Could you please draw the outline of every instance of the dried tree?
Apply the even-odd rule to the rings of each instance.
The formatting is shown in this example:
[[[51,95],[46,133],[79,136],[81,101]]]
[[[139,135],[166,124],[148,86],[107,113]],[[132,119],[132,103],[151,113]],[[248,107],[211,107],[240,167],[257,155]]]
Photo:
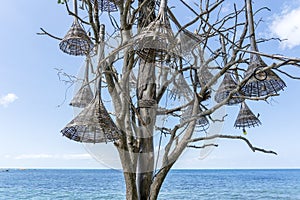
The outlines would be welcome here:
[[[157,199],[161,187],[169,171],[186,148],[200,149],[219,146],[213,142],[207,142],[215,138],[234,139],[245,141],[252,151],[276,154],[275,152],[253,146],[246,137],[233,135],[207,134],[208,125],[226,120],[226,115],[216,118],[212,115],[221,107],[241,105],[241,109],[235,122],[235,128],[242,128],[245,134],[247,129],[261,124],[260,120],[253,113],[244,101],[267,101],[270,97],[279,96],[280,91],[286,86],[284,82],[276,73],[284,75],[290,78],[299,79],[282,70],[282,66],[299,67],[300,59],[258,51],[258,43],[266,42],[268,39],[257,39],[255,35],[256,24],[251,0],[232,1],[232,12],[224,14],[221,10],[225,0],[200,0],[190,4],[183,0],[177,0],[178,7],[170,8],[167,0],[80,0],[80,7],[84,12],[80,17],[77,11],[77,1],[74,0],[74,12],[69,6],[72,2],[62,0],[58,2],[65,5],[69,14],[74,16],[74,22],[71,29],[63,39],[56,37],[42,29],[41,33],[60,40],[60,48],[68,54],[86,56],[86,72],[82,85],[70,105],[81,107],[82,111],[61,131],[63,135],[78,142],[93,143],[111,142],[117,148],[122,165],[126,184],[126,199]],[[189,22],[177,20],[176,13],[182,9],[188,10],[193,17]],[[111,106],[107,106],[102,101],[102,95],[111,96]],[[101,21],[100,12],[109,17],[110,22]],[[156,152],[153,145],[158,138],[160,151]],[[90,84],[95,88],[95,95],[91,90]],[[87,35],[84,29],[90,31],[92,36]],[[109,30],[106,34],[104,23]],[[113,47],[111,40],[118,44]],[[265,60],[274,62],[266,64]],[[158,164],[159,159],[163,160]]]

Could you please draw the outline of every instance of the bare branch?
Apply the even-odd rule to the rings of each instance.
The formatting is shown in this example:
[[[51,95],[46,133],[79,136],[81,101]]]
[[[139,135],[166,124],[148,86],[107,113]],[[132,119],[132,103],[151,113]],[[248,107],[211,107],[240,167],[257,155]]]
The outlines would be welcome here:
[[[45,35],[50,36],[50,37],[55,39],[58,40],[62,40],[62,38],[60,38],[49,33],[42,28],[39,29],[43,32],[41,33],[37,33],[37,35]]]
[[[216,144],[206,144],[202,146],[190,145],[186,146],[189,148],[202,149],[209,147],[217,147],[220,145]]]
[[[253,152],[258,151],[265,153],[273,154],[277,155],[277,153],[271,150],[267,150],[253,146],[249,140],[244,137],[240,136],[224,135],[217,134],[207,137],[201,137],[192,139],[187,142],[191,143],[201,141],[209,140],[217,138],[228,139],[232,139],[243,140],[249,147]]]

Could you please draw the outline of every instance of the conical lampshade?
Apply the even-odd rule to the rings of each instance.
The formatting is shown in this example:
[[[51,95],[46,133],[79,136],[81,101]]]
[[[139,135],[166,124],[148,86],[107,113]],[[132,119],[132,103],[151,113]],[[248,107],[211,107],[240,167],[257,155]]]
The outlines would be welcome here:
[[[249,128],[261,125],[261,123],[259,119],[253,113],[246,104],[245,102],[242,102],[240,111],[234,125],[235,128],[241,128],[245,129],[247,127]]]
[[[188,84],[184,78],[183,75],[179,75],[175,80],[174,78],[172,89],[171,87],[170,94],[170,98],[174,99],[174,100],[178,98],[179,99],[184,98],[189,101],[193,96],[193,92],[190,88]]]
[[[78,91],[73,98],[70,103],[70,107],[71,106],[82,108],[86,107],[92,100],[93,98],[93,93],[89,84],[85,80],[82,84],[81,88]]]
[[[195,131],[204,131],[208,129],[209,127],[209,122],[206,116],[201,116],[197,118],[195,127]],[[183,112],[180,121],[182,124],[185,121],[189,120],[192,116],[192,110],[193,106],[188,106]],[[198,113],[199,115],[202,111],[200,107],[199,105],[199,107]]]
[[[117,140],[120,136],[120,132],[114,123],[104,106],[101,99],[99,94],[96,94],[96,96],[90,104],[80,112],[78,116],[77,116],[69,123],[66,126],[61,132],[64,136],[70,139],[78,142],[89,143],[100,143],[113,141]]]
[[[208,66],[204,65],[200,67],[197,71],[198,79],[201,87],[203,87],[213,78],[213,74],[208,70]]]
[[[237,85],[237,84],[233,79],[230,74],[226,73],[223,80],[220,85],[215,95],[215,100],[218,104],[219,103],[226,99],[229,95],[232,90],[236,89]],[[239,95],[240,97],[239,93],[235,93],[233,98],[230,98],[228,102],[227,101],[227,105],[232,105],[237,104],[242,102],[243,100],[242,98],[238,98]]]
[[[59,46],[62,51],[68,54],[78,56],[86,55],[90,53],[94,46],[90,39],[77,20],[74,20],[74,21],[70,29],[60,43]]]
[[[84,79],[80,88],[74,96],[70,103],[71,106],[82,108],[86,107],[92,100],[93,98],[93,93],[90,86],[89,79],[89,73],[90,61],[90,57],[87,57],[85,63],[86,61],[85,71],[85,75]]]
[[[136,53],[137,53],[139,57],[147,62],[155,62],[170,61],[174,59],[180,55],[180,49],[177,44],[177,41],[171,28],[168,18],[166,14],[166,10],[167,0],[161,0],[160,9],[157,18],[146,27],[142,29],[142,30],[134,39],[134,49]]]
[[[267,66],[260,58],[258,58],[250,63],[249,67],[245,73],[245,77],[250,76],[252,77],[247,81],[247,83],[241,89],[244,95],[251,97],[257,97],[264,96],[272,94],[276,94],[281,90],[283,90],[286,86],[285,82],[271,69],[265,70],[266,71],[261,71],[263,68]]]

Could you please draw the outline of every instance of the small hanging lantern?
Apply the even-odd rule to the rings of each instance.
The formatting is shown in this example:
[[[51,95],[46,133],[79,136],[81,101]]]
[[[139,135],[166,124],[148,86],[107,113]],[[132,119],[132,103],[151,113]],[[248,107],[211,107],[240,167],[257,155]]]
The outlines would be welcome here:
[[[169,62],[178,58],[180,54],[180,50],[177,44],[177,41],[173,33],[171,28],[170,23],[166,14],[167,0],[161,0],[160,5],[160,9],[156,19],[152,22],[146,27],[142,29],[140,33],[134,38],[134,49],[139,57],[147,62],[160,62],[164,61]]]
[[[94,1],[96,0],[91,0],[91,1],[94,5],[96,1],[97,2],[98,8],[103,12],[114,12],[118,11],[116,4],[122,3],[120,2],[123,0],[98,0]]]
[[[249,128],[261,125],[261,123],[259,119],[253,113],[246,104],[247,103],[243,102],[241,104],[241,108],[240,110],[237,118],[234,125],[235,128],[242,128],[244,133],[246,133],[245,128]]]
[[[209,128],[209,122],[206,116],[199,116],[196,121],[195,130],[196,132],[205,131]],[[192,117],[192,110],[193,106],[191,105],[190,104],[183,112],[180,121],[180,123],[184,123],[183,122],[188,120]],[[199,108],[198,113],[199,115],[202,111],[199,104]]]
[[[73,98],[70,103],[71,106],[82,108],[86,107],[93,99],[93,93],[90,86],[88,76],[89,76],[90,58],[88,57],[86,58],[85,75],[84,80],[83,80],[81,88],[78,91]]]
[[[170,91],[170,98],[174,99],[175,101],[178,97],[178,99],[185,98],[187,100],[191,100],[189,99],[193,96],[193,92],[190,88],[188,84],[184,78],[183,75],[180,74],[175,80],[174,78],[172,89]]]
[[[215,95],[215,100],[218,104],[219,103],[226,99],[229,95],[231,91],[237,88],[237,84],[233,79],[229,73],[226,73],[223,80],[220,85]],[[244,99],[240,98],[237,97],[241,95],[239,93],[235,93],[234,95],[233,93],[233,98],[230,98],[228,102],[227,101],[227,105],[234,105],[242,102],[243,100]]]
[[[213,74],[208,70],[208,66],[206,65],[202,65],[198,70],[197,68],[197,73],[200,86],[200,87],[204,87],[208,82],[209,84],[209,81],[213,78]]]
[[[75,18],[73,23],[70,29],[62,40],[59,44],[59,48],[65,53],[69,54],[70,55],[80,56],[89,54],[93,48],[94,45],[82,27],[79,23],[77,18],[76,17],[78,12],[77,11],[77,0],[74,0]]]

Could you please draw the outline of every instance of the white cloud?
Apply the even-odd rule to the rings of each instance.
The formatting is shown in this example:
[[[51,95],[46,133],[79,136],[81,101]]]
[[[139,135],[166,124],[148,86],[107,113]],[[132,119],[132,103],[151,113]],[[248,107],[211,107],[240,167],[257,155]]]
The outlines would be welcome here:
[[[6,107],[11,103],[12,103],[19,98],[14,94],[12,93],[10,93],[4,96],[0,97],[0,106],[2,106]]]
[[[88,159],[92,159],[91,155],[89,154],[21,154],[23,155],[14,156],[13,158],[18,160],[37,159],[52,159],[69,160],[79,160]]]
[[[300,7],[293,9],[289,9],[288,13],[286,7],[281,14],[274,17],[274,19],[270,27],[271,30],[274,35],[285,41],[282,43],[282,47],[285,48],[292,48],[296,46],[300,45],[300,22],[299,18],[300,14]]]

